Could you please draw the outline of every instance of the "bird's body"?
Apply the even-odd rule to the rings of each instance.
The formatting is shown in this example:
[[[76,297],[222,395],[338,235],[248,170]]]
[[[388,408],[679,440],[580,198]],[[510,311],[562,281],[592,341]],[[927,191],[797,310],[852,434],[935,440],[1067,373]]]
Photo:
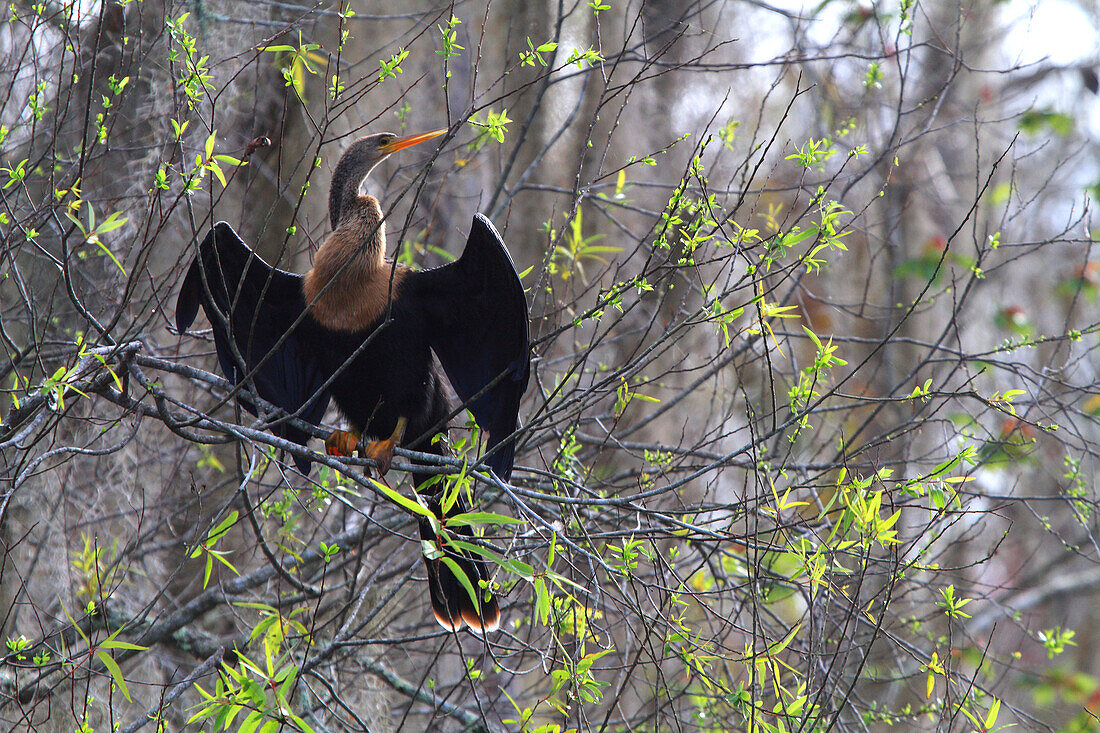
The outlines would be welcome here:
[[[357,192],[365,175],[383,156],[436,134],[398,138],[384,133],[360,139],[344,153],[334,173],[329,202],[333,231],[317,253],[312,269],[302,277],[268,266],[222,221],[206,237],[188,272],[178,298],[176,320],[181,333],[189,327],[201,304],[211,322],[221,368],[233,383],[242,386],[242,405],[256,413],[249,391],[289,413],[319,425],[330,395],[358,435],[375,438],[365,453],[387,465],[394,444],[439,453],[441,448],[425,438],[450,415],[444,375],[487,435],[487,463],[502,480],[510,479],[518,405],[530,375],[526,303],[515,269],[499,235],[486,218],[476,215],[465,250],[459,260],[439,268],[417,271],[386,261],[383,219],[378,200]],[[485,561],[448,545],[429,521],[421,520],[421,538],[442,546],[436,558],[425,557],[435,617],[447,629],[493,630],[500,621],[496,600],[488,595],[475,604],[443,558],[456,562],[475,588],[489,577]],[[304,444],[310,435],[277,421],[272,427],[289,439]],[[332,434],[329,452],[340,452],[345,433]],[[443,520],[438,496],[430,496],[427,505]],[[461,525],[446,531],[469,536],[469,528]],[[449,514],[466,511],[461,499]]]
[[[443,384],[433,365],[428,336],[423,330],[424,314],[417,312],[417,291],[404,292],[404,281],[411,269],[384,259],[385,235],[379,203],[371,196],[359,196],[344,205],[338,226],[319,250],[312,269],[303,278],[302,293],[315,333],[321,337],[315,348],[325,372],[337,375],[330,390],[339,408],[358,433],[380,439],[392,435],[400,418],[407,419],[406,433],[413,440],[445,420],[449,412]],[[344,366],[350,353],[352,361]]]

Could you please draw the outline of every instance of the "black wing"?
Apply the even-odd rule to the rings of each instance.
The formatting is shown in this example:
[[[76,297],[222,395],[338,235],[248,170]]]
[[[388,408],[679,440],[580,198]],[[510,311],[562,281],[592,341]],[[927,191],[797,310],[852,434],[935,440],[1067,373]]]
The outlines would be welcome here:
[[[528,383],[530,368],[528,309],[520,279],[504,243],[491,222],[481,214],[476,214],[464,252],[457,261],[441,267],[408,274],[402,284],[401,301],[418,312],[431,345],[457,394],[467,405],[480,427],[488,436],[488,449],[492,449],[515,431],[519,403]],[[487,459],[487,463],[502,480],[509,481],[514,461],[514,442],[509,440]]]
[[[305,309],[301,287],[303,277],[271,267],[246,245],[227,222],[218,222],[201,244],[198,256],[191,264],[180,291],[176,306],[176,326],[182,334],[191,325],[201,304],[212,326],[219,363],[224,374],[234,384],[240,384],[250,373],[257,394],[265,400],[314,424],[320,423],[328,403],[328,392],[317,393],[327,378],[312,354],[318,327],[312,319],[302,316]],[[284,425],[276,427],[276,434],[304,445],[310,436],[302,430]],[[252,414],[258,413],[244,390],[240,402]],[[295,457],[300,470],[308,471],[310,461]]]

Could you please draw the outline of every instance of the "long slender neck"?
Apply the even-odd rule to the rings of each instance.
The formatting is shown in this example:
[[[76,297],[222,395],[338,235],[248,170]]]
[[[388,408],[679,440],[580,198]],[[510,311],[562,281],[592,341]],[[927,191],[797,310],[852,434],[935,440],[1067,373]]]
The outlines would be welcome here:
[[[357,196],[342,206],[339,225],[317,252],[313,266],[303,279],[303,296],[315,319],[328,328],[343,331],[354,331],[364,329],[380,317],[403,273],[391,285],[388,268],[384,258],[386,241],[380,205],[373,196]]]
[[[350,286],[383,267],[386,241],[381,209],[378,200],[368,195],[357,196],[342,203],[339,224],[318,250],[311,273],[315,278],[325,282],[337,278]]]
[[[353,145],[340,158],[332,177],[329,198],[329,212],[331,229],[336,231],[344,214],[348,212],[352,204],[358,196],[360,187],[363,181],[380,160],[367,155]]]
[[[333,174],[329,198],[329,212],[332,232],[317,252],[313,266],[303,279],[303,295],[315,319],[325,327],[340,331],[355,331],[364,329],[381,317],[404,272],[400,269],[395,280],[389,276],[384,258],[386,241],[381,208],[376,197],[358,194],[361,183],[380,159],[362,146],[362,140],[349,148],[341,157]]]

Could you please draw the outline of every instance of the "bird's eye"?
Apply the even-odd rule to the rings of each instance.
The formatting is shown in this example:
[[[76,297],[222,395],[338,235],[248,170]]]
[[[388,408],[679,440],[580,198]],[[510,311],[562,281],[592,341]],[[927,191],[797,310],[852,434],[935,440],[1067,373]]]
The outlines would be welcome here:
[[[386,147],[392,144],[396,140],[396,136],[388,135],[382,137],[379,142],[379,147]]]

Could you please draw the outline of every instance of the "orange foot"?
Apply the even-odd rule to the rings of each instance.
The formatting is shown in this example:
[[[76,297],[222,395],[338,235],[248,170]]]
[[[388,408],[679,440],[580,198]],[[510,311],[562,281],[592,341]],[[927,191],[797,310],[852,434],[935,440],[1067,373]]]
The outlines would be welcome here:
[[[361,457],[375,460],[378,464],[379,475],[384,476],[390,468],[396,445],[402,440],[407,423],[407,418],[401,417],[397,422],[395,429],[388,439],[376,441],[371,441],[365,445],[360,445],[359,452]]]
[[[328,455],[343,457],[348,457],[354,454],[359,443],[359,435],[355,432],[351,432],[340,430],[334,430],[325,441],[326,451]]]

